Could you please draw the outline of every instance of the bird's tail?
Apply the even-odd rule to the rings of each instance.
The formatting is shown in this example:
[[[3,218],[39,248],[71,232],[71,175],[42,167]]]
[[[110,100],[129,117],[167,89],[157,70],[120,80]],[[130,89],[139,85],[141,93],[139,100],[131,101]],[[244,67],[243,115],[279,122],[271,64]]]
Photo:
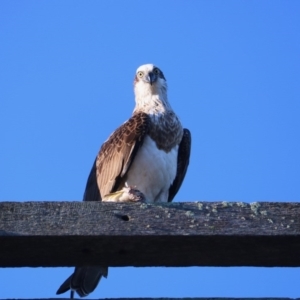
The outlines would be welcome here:
[[[95,266],[91,267],[75,267],[74,273],[64,281],[55,294],[61,294],[67,292],[70,288],[71,292],[71,299],[74,295],[75,290],[80,297],[84,297],[94,291],[98,284],[102,276],[106,278],[108,275],[108,267]]]

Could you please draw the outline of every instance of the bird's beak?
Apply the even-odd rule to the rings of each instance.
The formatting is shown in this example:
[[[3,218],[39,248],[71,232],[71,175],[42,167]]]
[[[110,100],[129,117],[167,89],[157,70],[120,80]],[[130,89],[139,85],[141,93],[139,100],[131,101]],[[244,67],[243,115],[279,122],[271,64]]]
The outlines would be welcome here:
[[[152,85],[154,81],[155,82],[157,79],[157,75],[152,72],[148,72],[150,73],[145,77],[146,81],[147,82],[151,84],[149,85]]]

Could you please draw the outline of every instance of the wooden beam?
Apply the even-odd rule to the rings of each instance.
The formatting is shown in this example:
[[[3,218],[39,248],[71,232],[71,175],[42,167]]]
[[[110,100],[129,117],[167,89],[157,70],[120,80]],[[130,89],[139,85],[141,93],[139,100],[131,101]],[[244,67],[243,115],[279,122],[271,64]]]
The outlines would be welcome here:
[[[256,203],[208,202],[151,204],[137,203],[133,204],[85,202],[1,202],[0,207],[0,267],[48,266],[100,265],[119,266],[300,266],[300,203]]]

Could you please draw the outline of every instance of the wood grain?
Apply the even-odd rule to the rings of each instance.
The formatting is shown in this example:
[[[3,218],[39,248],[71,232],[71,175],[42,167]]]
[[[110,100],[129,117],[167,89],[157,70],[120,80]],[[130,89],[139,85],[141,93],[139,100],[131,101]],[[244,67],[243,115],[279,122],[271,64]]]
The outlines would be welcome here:
[[[240,202],[205,202],[156,204],[134,203],[127,204],[117,203],[77,202],[1,202],[0,207],[0,267],[43,266],[47,267],[60,266],[102,265],[117,266],[282,266],[300,266],[300,203],[290,203],[262,202],[249,204]]]

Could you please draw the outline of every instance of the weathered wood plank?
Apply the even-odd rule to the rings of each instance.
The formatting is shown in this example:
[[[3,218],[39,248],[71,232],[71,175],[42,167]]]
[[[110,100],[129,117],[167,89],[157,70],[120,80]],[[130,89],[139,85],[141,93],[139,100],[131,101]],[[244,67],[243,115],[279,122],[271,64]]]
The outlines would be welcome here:
[[[213,203],[205,202],[158,204],[128,204],[81,202],[1,202],[0,207],[0,267],[98,265],[121,266],[300,266],[300,203],[239,203],[217,202]]]

